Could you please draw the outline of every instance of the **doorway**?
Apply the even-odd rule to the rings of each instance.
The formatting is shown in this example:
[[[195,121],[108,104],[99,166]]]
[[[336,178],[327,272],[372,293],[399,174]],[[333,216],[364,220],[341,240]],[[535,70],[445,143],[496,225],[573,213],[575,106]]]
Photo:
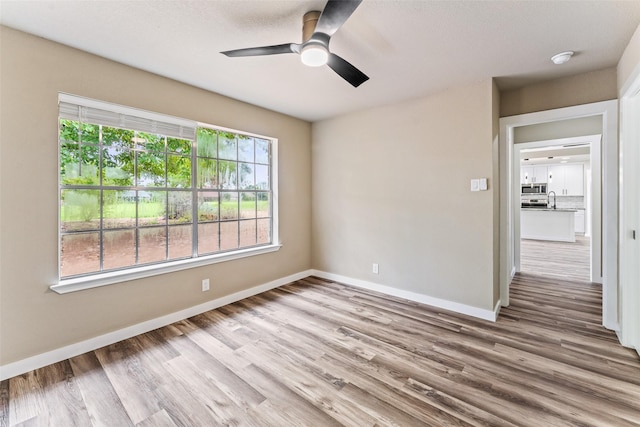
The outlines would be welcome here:
[[[602,102],[502,118],[500,120],[500,163],[501,187],[500,191],[501,207],[501,243],[500,247],[501,263],[500,280],[501,284],[500,295],[502,305],[509,306],[509,285],[518,267],[520,228],[520,192],[519,159],[514,155],[518,149],[515,139],[517,129],[531,125],[553,123],[585,117],[595,117],[601,122],[602,136],[600,143],[591,152],[592,169],[591,228],[591,258],[592,269],[596,272],[591,280],[603,283],[603,301],[602,310],[603,326],[618,331],[617,256],[618,237],[617,232],[618,193],[617,100]]]
[[[519,176],[522,189],[520,200],[515,203],[521,205],[515,216],[519,218],[520,227],[515,232],[515,243],[520,246],[514,251],[515,271],[523,273],[570,281],[601,283],[601,271],[593,261],[591,231],[593,190],[597,192],[596,199],[600,199],[600,186],[592,187],[592,172],[591,150],[599,158],[601,134],[522,143],[516,133],[514,148],[514,173]],[[602,131],[600,120],[580,119],[582,124],[581,129],[575,129],[576,121],[572,121],[573,127],[568,132]],[[565,121],[554,124],[562,126]]]

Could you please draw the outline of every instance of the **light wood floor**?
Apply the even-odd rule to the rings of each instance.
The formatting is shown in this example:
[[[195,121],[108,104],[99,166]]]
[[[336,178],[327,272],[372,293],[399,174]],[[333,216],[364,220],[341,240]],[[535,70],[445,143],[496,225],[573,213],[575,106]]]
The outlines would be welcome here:
[[[311,277],[189,319],[0,383],[0,425],[16,426],[208,426],[231,425],[277,426],[452,426],[623,426],[640,425],[640,360],[634,352],[619,345],[614,334],[600,326],[601,287],[589,283],[559,282],[554,278],[517,275],[511,288],[511,307],[503,308],[496,324]]]
[[[586,282],[590,282],[590,237],[576,236],[576,242],[559,242],[521,239],[521,273],[528,275],[543,276],[554,279]]]

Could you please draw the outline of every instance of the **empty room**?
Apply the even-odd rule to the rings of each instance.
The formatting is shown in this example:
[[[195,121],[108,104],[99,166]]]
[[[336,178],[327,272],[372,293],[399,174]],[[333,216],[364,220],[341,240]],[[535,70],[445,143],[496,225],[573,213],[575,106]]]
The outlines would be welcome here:
[[[37,1],[0,0],[0,426],[467,426],[640,426],[640,22],[640,1],[229,0]]]

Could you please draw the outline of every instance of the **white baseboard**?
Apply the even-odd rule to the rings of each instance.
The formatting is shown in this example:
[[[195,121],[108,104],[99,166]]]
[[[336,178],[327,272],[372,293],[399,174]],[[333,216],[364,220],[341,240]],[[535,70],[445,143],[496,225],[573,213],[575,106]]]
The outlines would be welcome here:
[[[498,315],[501,305],[500,301],[497,302],[493,311],[451,301],[433,297],[423,294],[382,285],[367,281],[317,270],[313,270],[313,274],[317,276],[325,279],[343,283],[352,286],[370,290],[401,298],[448,310],[478,318],[494,322],[497,320]]]
[[[309,276],[313,274],[314,270],[307,270],[241,291],[182,310],[99,336],[8,364],[0,366],[0,381],[88,352],[159,328],[170,324],[223,306],[284,285]]]
[[[640,356],[640,347],[637,347],[623,339],[623,335],[619,324],[615,323],[615,328],[607,328],[612,330],[615,332],[619,342],[622,346],[635,350],[638,355]],[[606,325],[603,326],[607,327]]]

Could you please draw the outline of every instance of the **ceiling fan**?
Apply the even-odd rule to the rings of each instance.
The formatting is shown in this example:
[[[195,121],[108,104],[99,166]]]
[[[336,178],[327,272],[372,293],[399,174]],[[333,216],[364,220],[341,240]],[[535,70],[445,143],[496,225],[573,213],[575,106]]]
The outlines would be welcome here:
[[[305,14],[303,18],[303,40],[302,44],[292,43],[225,51],[221,53],[229,57],[236,57],[270,55],[292,53],[300,54],[303,64],[310,66],[316,66],[327,65],[335,72],[356,88],[370,78],[344,59],[329,51],[329,43],[332,36],[345,22],[360,4],[362,0],[329,0],[322,12],[312,11]]]

